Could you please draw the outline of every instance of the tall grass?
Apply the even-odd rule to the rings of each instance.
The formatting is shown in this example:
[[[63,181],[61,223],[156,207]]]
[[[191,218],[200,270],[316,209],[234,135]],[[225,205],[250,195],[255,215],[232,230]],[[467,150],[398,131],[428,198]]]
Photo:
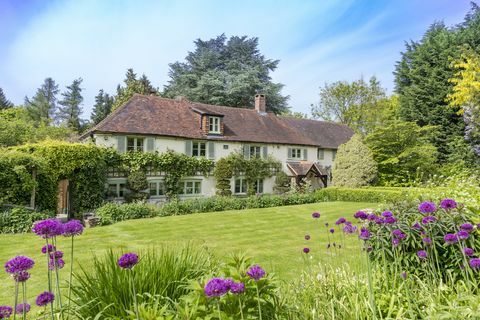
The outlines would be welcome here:
[[[141,260],[135,268],[135,286],[137,290],[138,303],[142,305],[167,305],[178,300],[183,295],[187,293],[187,286],[190,281],[201,277],[215,269],[217,264],[206,250],[189,245],[179,248],[165,246],[158,249],[139,253]],[[103,257],[93,257],[93,267],[89,269],[82,268],[81,272],[75,276],[76,282],[72,289],[74,295],[73,302],[76,306],[75,312],[78,317],[84,319],[107,318],[128,319],[134,307],[134,302],[131,292],[129,276],[126,272],[118,267],[117,262],[120,252],[110,251]]]

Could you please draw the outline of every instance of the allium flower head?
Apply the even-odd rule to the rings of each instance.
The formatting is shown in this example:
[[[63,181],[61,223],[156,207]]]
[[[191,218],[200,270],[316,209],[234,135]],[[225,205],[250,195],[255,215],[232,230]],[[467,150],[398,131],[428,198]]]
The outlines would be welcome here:
[[[427,224],[433,222],[435,222],[437,220],[436,217],[432,216],[428,215],[430,216],[424,216],[426,217],[422,218],[422,224],[426,225]]]
[[[428,237],[425,237],[422,239],[423,243],[428,245],[432,244],[432,239]]]
[[[54,257],[58,259],[61,258],[63,258],[63,252],[61,251],[55,251],[51,253],[50,254],[50,258],[53,259]]]
[[[427,252],[424,250],[421,250],[417,251],[417,256],[421,259],[426,259],[427,257]]]
[[[417,222],[416,221],[414,225],[413,223],[412,229],[416,230],[420,230],[422,229],[421,225]]]
[[[389,217],[393,217],[393,213],[390,211],[384,211],[382,214],[382,216],[386,218]]]
[[[253,265],[255,266],[251,266],[247,272],[247,274],[248,276],[256,281],[257,281],[264,277],[265,275],[265,271],[258,265]]]
[[[479,269],[480,267],[480,258],[474,258],[470,259],[469,263],[471,268],[474,269]]]
[[[18,256],[8,261],[5,265],[5,271],[8,273],[13,274],[28,270],[34,267],[35,262],[31,259],[25,256]]]
[[[316,219],[320,218],[320,213],[318,212],[314,212],[313,214],[312,212],[312,217]]]
[[[471,248],[467,247],[463,249],[464,254],[467,256],[473,256],[474,252],[475,251]]]
[[[42,253],[45,254],[46,254],[48,250],[49,253],[55,251],[56,249],[56,247],[51,244],[48,244],[48,248],[47,245],[43,246],[41,250]]]
[[[354,217],[359,219],[363,220],[367,219],[368,215],[363,211],[357,211],[354,215]]]
[[[46,239],[61,235],[63,231],[63,227],[61,222],[59,220],[55,219],[46,219],[48,220],[43,220],[35,223],[32,229],[33,232],[41,237]]]
[[[460,225],[460,229],[465,231],[469,232],[473,231],[474,227],[472,224],[468,223],[465,223]]]
[[[304,253],[307,254],[311,251],[310,250],[308,247],[304,247],[303,250]]]
[[[304,239],[305,237],[305,240],[310,240],[311,239],[310,235],[306,234],[308,235],[305,235]]]
[[[82,234],[84,229],[84,228],[80,221],[76,220],[71,220],[63,224],[63,236],[68,237],[77,236]]]
[[[446,234],[444,237],[444,241],[448,244],[453,244],[458,242],[458,238],[456,234]]]
[[[336,225],[340,225],[345,223],[346,221],[347,220],[343,217],[339,218],[335,223]]]
[[[55,268],[62,269],[64,267],[65,263],[63,259],[59,258],[57,259],[50,259],[49,262],[48,266],[49,270],[55,270]]]
[[[234,282],[230,287],[230,292],[232,292],[234,294],[239,294],[244,292],[245,290],[245,285],[241,282]]]
[[[30,278],[30,273],[29,273],[26,271],[19,271],[19,272],[12,274],[13,278],[14,278],[15,282],[22,283],[26,281]]]
[[[392,240],[392,244],[395,248],[396,247],[400,244],[400,239],[397,238],[393,238]]]
[[[16,308],[16,313],[19,314],[27,313],[29,312],[31,308],[30,304],[26,303],[25,304],[21,303],[23,304],[18,304]]]
[[[8,319],[12,315],[13,309],[9,306],[0,306],[0,319]]]
[[[395,217],[391,216],[390,216],[388,217],[387,217],[384,219],[385,223],[389,224],[393,224],[398,220]]]
[[[401,274],[401,277],[405,280],[407,278],[407,274],[404,270]]]
[[[227,293],[229,289],[228,285],[229,284],[225,282],[225,279],[219,278],[211,278],[206,284],[204,288],[204,292],[207,297],[218,297],[223,295]]]
[[[36,301],[36,305],[40,307],[45,306],[50,303],[54,301],[55,297],[53,293],[46,291],[37,296]]]
[[[363,227],[360,231],[360,233],[359,238],[366,241],[367,240],[369,239],[371,235],[368,229],[364,228]]]
[[[379,225],[384,224],[385,222],[385,220],[381,217],[376,217],[375,219],[375,223]]]
[[[457,203],[456,201],[452,199],[447,198],[442,200],[441,201],[440,206],[445,210],[455,209],[457,207]]]
[[[404,234],[400,229],[396,229],[392,231],[393,236],[396,238],[401,240],[402,239],[406,238],[406,234]]]
[[[335,231],[332,227],[329,231],[329,232],[333,234]]]
[[[367,219],[370,221],[376,221],[374,220],[378,217],[374,214],[368,214]]]
[[[457,231],[457,235],[458,239],[463,240],[470,238],[469,237],[469,233],[466,231],[462,230],[458,232]]]
[[[435,203],[426,201],[427,202],[423,202],[419,205],[418,210],[422,213],[431,213],[435,211],[436,211],[436,207]]]
[[[351,223],[346,223],[343,228],[344,233],[349,234],[355,233],[357,229],[357,227],[352,225]]]
[[[123,269],[131,269],[139,262],[139,258],[137,254],[133,253],[126,253],[119,258],[118,263],[119,267],[120,267]]]

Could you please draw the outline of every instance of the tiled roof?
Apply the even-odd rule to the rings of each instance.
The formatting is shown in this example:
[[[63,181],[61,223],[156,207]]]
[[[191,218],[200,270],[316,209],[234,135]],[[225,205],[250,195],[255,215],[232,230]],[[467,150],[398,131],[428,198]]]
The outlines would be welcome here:
[[[318,164],[311,162],[302,161],[300,162],[289,162],[288,161],[287,166],[290,170],[295,176],[305,176],[307,175],[309,171],[313,170],[315,173],[316,171],[321,175],[326,175],[328,174],[326,170],[323,167]]]
[[[170,136],[194,139],[212,139],[230,141],[318,146],[326,148],[336,148],[341,144],[346,142],[353,135],[353,131],[347,126],[333,123],[276,116],[272,113],[259,113],[255,110],[251,109],[218,106],[192,102],[185,99],[168,99],[155,96],[147,96],[135,94],[125,105],[118,108],[98,124],[82,136],[83,139],[92,133],[116,133]],[[224,135],[220,137],[207,135],[201,130],[201,114],[223,116],[224,126]]]

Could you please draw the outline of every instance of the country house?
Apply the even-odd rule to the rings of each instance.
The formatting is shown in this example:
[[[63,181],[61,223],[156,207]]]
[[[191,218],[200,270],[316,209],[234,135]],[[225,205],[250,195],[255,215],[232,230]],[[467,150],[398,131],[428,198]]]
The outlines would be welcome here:
[[[163,152],[171,150],[194,157],[205,157],[214,161],[226,156],[232,152],[242,152],[247,157],[266,157],[270,155],[281,162],[283,169],[292,180],[309,179],[313,188],[325,187],[330,184],[332,167],[338,146],[346,142],[354,133],[348,126],[328,122],[279,116],[266,111],[266,97],[260,94],[255,96],[255,109],[249,109],[220,106],[191,102],[184,98],[172,99],[137,94],[83,136],[83,140],[92,139],[96,145],[115,148],[120,153],[131,151],[150,152]],[[216,193],[214,177],[193,176],[182,180],[183,193],[180,197],[212,196]],[[109,175],[108,186],[110,193],[115,200],[121,201],[125,191],[126,177],[120,172],[111,171]],[[161,202],[164,197],[161,173],[149,172],[148,177],[150,198],[151,202]],[[275,184],[274,177],[255,183],[255,193],[272,193]],[[242,176],[231,179],[232,195],[245,195],[247,186]]]

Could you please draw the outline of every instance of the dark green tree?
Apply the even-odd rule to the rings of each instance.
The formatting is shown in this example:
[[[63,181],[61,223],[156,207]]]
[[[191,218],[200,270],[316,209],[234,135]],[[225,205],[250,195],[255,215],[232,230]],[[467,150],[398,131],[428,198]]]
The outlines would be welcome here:
[[[95,98],[95,104],[92,111],[91,117],[91,121],[93,125],[97,124],[105,118],[111,112],[114,100],[114,98],[110,97],[108,93],[104,93],[103,89],[101,89]]]
[[[266,95],[267,110],[278,114],[288,110],[287,102],[289,97],[281,94],[283,84],[273,82],[270,75],[278,66],[279,60],[266,59],[258,50],[258,38],[253,38],[233,36],[228,38],[223,34],[215,38],[205,41],[198,39],[194,41],[195,50],[187,54],[184,62],[177,62],[170,64],[169,82],[164,89],[164,96],[172,98],[179,96],[184,96],[192,101],[236,107],[250,108],[254,106],[254,95],[260,92]]]
[[[25,106],[32,119],[37,123],[44,122],[51,123],[56,112],[57,106],[56,104],[57,100],[57,95],[59,91],[58,86],[52,78],[46,78],[43,83],[41,87],[37,89],[36,93],[31,100],[25,96]]]
[[[143,74],[138,80],[136,74],[131,68],[126,71],[126,77],[124,81],[124,86],[117,85],[117,93],[115,97],[114,96],[114,101],[112,106],[112,110],[114,110],[126,103],[135,93],[139,94],[148,95],[153,94],[158,96],[158,89],[152,86],[151,81]]]
[[[14,107],[13,103],[7,99],[1,87],[0,89],[0,110],[6,109]]]
[[[81,128],[81,122],[80,115],[82,111],[81,106],[83,100],[81,84],[83,80],[82,78],[78,78],[73,81],[71,85],[66,87],[66,90],[62,94],[63,99],[59,103],[60,105],[57,116],[60,122],[67,126],[68,128],[72,128],[78,132]]]

